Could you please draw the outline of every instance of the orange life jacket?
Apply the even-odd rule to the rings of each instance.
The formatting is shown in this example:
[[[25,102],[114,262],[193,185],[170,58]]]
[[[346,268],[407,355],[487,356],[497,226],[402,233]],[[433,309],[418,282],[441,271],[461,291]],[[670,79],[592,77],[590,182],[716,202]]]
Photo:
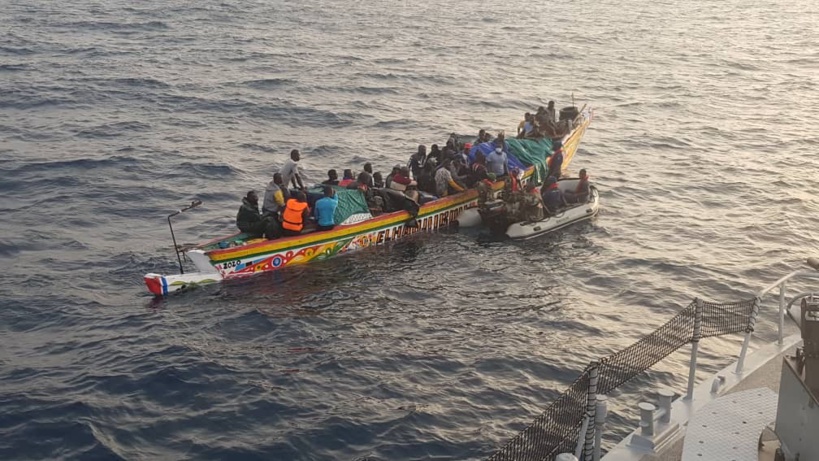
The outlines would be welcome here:
[[[287,201],[285,210],[284,210],[282,218],[283,219],[282,228],[296,232],[300,232],[304,228],[303,213],[308,206],[308,204],[304,202],[300,202],[292,198]]]

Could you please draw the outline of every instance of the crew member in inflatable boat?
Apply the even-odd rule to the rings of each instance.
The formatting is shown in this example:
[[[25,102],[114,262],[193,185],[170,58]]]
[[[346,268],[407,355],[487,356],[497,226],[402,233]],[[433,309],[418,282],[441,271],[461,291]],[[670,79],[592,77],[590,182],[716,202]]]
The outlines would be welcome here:
[[[315,212],[317,223],[317,230],[321,231],[330,230],[335,226],[335,212],[337,208],[339,200],[334,190],[331,186],[325,185],[323,190],[324,194],[324,197],[318,200],[315,205]]]
[[[555,142],[554,146],[554,150],[553,154],[549,157],[549,170],[547,175],[555,178],[556,179],[560,178],[562,169],[562,165],[564,160],[562,144],[559,142]]]
[[[282,217],[282,222],[283,234],[288,236],[299,235],[304,228],[304,224],[310,215],[310,210],[307,201],[306,195],[300,191],[292,198],[288,200]]]
[[[547,211],[551,214],[556,214],[561,209],[567,206],[565,198],[562,191],[559,189],[556,178],[550,175],[547,179],[541,192],[542,199]]]
[[[565,191],[564,196],[567,203],[583,203],[588,202],[590,194],[589,178],[586,169],[581,169],[579,172],[579,177],[580,179],[574,191]]]

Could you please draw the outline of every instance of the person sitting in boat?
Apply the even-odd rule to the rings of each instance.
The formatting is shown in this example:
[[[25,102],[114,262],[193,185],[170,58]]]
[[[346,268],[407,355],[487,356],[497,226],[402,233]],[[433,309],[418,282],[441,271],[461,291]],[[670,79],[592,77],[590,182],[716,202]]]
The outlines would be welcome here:
[[[435,174],[436,194],[439,197],[444,197],[450,194],[464,191],[466,187],[454,179],[450,170],[452,163],[452,159],[445,159],[442,167],[437,170]]]
[[[456,146],[454,141],[451,139],[447,141],[447,142],[445,147],[443,151],[442,160],[447,158],[451,158],[458,155],[458,150]],[[441,163],[439,161],[439,166]]]
[[[519,123],[517,131],[517,138],[520,139],[534,137],[535,133],[535,128],[534,117],[531,113],[527,112],[524,117],[524,120]]]
[[[256,192],[251,190],[246,195],[242,200],[242,204],[237,214],[236,220],[236,224],[240,231],[249,234],[249,238],[257,238],[266,234],[268,225],[270,224],[271,217],[262,217],[258,207],[258,197]],[[269,238],[273,238],[271,235]]]
[[[590,193],[589,177],[585,168],[579,171],[579,180],[577,185],[573,191],[568,191],[563,194],[567,203],[584,203],[588,201]]]
[[[351,169],[345,169],[343,172],[343,177],[341,181],[340,181],[338,185],[342,187],[346,187],[347,186],[351,183],[355,181],[353,174]]]
[[[504,138],[500,135],[495,141],[495,149],[486,158],[486,164],[487,172],[491,173],[498,177],[506,176],[509,172],[508,159],[505,148]]]
[[[373,178],[373,168],[371,163],[369,162],[368,162],[364,164],[363,168],[363,172],[368,174],[369,176],[369,180],[370,182],[366,185],[370,188],[374,187]]]
[[[424,165],[420,175],[416,179],[418,190],[429,194],[436,195],[436,188],[435,177],[437,162],[434,158],[428,158]]]
[[[568,206],[563,193],[559,188],[557,182],[557,178],[550,176],[547,179],[541,192],[542,199],[547,211],[551,214],[556,214],[561,209]]]
[[[265,190],[262,211],[263,216],[274,216],[278,220],[279,213],[284,209],[287,199],[289,199],[289,190],[284,186],[283,179],[280,173],[275,173],[272,180],[268,184]]]
[[[467,176],[466,183],[468,187],[474,187],[478,184],[486,180],[491,180],[486,167],[486,158],[482,152],[478,151],[475,156],[475,159],[472,165],[471,164],[469,175]]]
[[[544,207],[542,198],[536,188],[534,184],[530,182],[524,187],[523,204],[523,213],[525,221],[534,222],[543,220],[545,216],[544,211]]]
[[[377,172],[373,173],[373,187],[376,188],[383,188],[384,186],[384,179],[381,172]]]
[[[335,225],[335,212],[337,208],[339,200],[334,190],[331,186],[324,186],[324,197],[318,200],[315,205],[315,215],[317,222],[317,230],[320,231],[331,230]]]
[[[385,184],[384,184],[386,188],[391,188],[391,183],[394,176],[399,173],[401,169],[401,165],[397,164],[392,169],[391,173],[389,173],[385,179]]]
[[[558,141],[553,146],[554,150],[553,154],[549,157],[549,170],[547,176],[551,176],[557,179],[559,179],[561,175],[562,167],[564,161],[562,144]]]
[[[290,155],[290,159],[284,165],[279,172],[282,176],[285,186],[288,187],[292,183],[292,187],[303,191],[304,187],[298,165],[300,158],[300,153],[298,149],[293,149]]]
[[[417,152],[412,155],[407,165],[407,167],[412,174],[414,178],[417,178],[420,174],[426,160],[427,156],[426,145],[419,145]]]
[[[332,169],[328,170],[328,179],[322,182],[323,185],[339,185],[338,173],[335,169]]]
[[[282,224],[283,234],[288,236],[299,235],[303,229],[305,223],[308,219],[310,215],[310,210],[307,202],[307,198],[304,192],[298,191],[294,198],[290,198],[286,203],[286,206],[282,215]]]
[[[408,186],[417,186],[417,182],[410,178],[409,168],[405,167],[401,167],[400,171],[394,175],[390,184],[390,189],[391,189],[403,192],[407,190]]]
[[[371,175],[365,171],[360,173],[355,181],[347,185],[346,188],[350,190],[359,190],[366,194],[369,191],[370,187],[369,185],[373,183],[373,180]]]

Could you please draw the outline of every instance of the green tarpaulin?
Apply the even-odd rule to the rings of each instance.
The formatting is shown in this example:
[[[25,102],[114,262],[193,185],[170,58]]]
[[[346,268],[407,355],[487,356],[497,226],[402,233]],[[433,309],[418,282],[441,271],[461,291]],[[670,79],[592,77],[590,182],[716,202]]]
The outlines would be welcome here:
[[[358,190],[351,190],[341,187],[334,186],[335,192],[339,199],[338,207],[336,209],[334,219],[336,224],[341,224],[353,214],[362,213],[369,213],[369,209],[364,194]],[[323,189],[319,188],[309,190],[310,193],[323,194]]]
[[[521,139],[513,138],[506,140],[511,154],[515,156],[522,163],[528,166],[535,166],[535,182],[540,184],[544,180],[548,171],[546,160],[552,153],[552,143],[551,139]]]

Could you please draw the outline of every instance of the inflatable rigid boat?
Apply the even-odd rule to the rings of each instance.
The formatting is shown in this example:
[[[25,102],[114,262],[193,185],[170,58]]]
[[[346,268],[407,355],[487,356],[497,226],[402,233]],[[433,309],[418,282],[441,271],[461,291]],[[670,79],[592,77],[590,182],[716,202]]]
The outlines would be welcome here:
[[[519,222],[509,225],[506,231],[506,235],[512,239],[527,239],[536,237],[565,227],[574,223],[590,219],[598,213],[599,209],[599,193],[595,186],[591,185],[588,202],[572,205],[559,211],[559,212],[542,220],[533,222]],[[558,182],[560,189],[564,191],[571,191],[577,185],[578,179],[567,179]]]

